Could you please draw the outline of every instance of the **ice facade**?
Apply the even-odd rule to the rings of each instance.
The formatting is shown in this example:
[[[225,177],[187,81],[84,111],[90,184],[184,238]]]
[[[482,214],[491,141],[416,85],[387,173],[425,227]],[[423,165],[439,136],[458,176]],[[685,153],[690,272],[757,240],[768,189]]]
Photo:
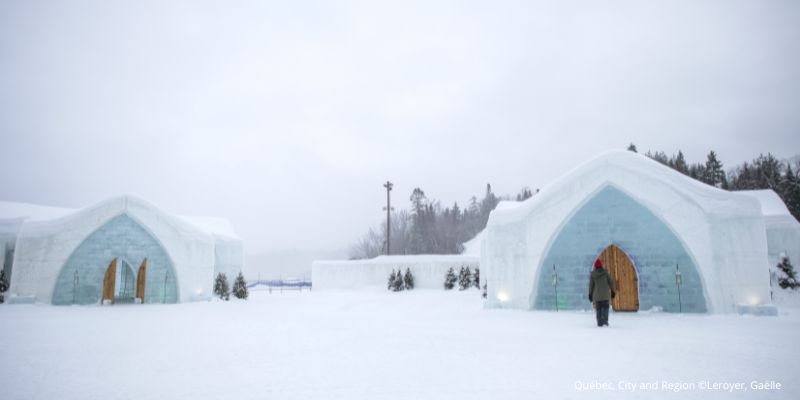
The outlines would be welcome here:
[[[800,247],[800,227],[772,193],[729,192],[701,183],[641,155],[626,151],[608,151],[580,165],[541,189],[535,196],[521,203],[501,204],[491,214],[481,245],[481,268],[489,285],[486,307],[528,309],[588,309],[588,278],[594,259],[610,244],[618,246],[632,262],[636,274],[640,311],[656,307],[666,311],[726,313],[747,309],[772,314],[769,268],[779,253],[796,254]],[[675,270],[680,272],[680,296]],[[558,279],[553,287],[553,265]]]
[[[692,259],[680,241],[667,225],[646,208],[614,186],[607,185],[594,195],[569,219],[556,236],[538,270],[536,297],[532,300],[534,309],[590,309],[591,305],[587,300],[588,277],[595,259],[611,243],[621,248],[633,262],[638,277],[640,310],[659,307],[665,311],[705,312],[706,308],[702,282]],[[557,286],[553,286],[551,266],[555,266]],[[675,274],[679,269],[681,278],[680,295]]]
[[[171,260],[159,242],[138,223],[125,213],[112,219],[85,239],[68,258],[57,279],[52,299],[52,304],[95,304],[100,302],[104,275],[111,261],[116,258],[121,261],[117,264],[117,274],[122,279],[117,279],[117,286],[130,292],[134,287],[139,267],[146,257],[145,290],[144,303],[176,303],[178,298],[177,292],[176,275]]]
[[[219,273],[224,273],[228,278],[231,283],[241,270],[244,262],[244,249],[241,241],[226,238],[215,235],[215,242],[214,246],[215,262],[214,277]]]
[[[761,204],[764,215],[767,234],[769,262],[771,266],[775,266],[781,261],[782,257],[788,256],[795,266],[800,260],[800,223],[791,214],[786,206],[778,195],[773,190],[754,190],[741,192],[757,199]]]
[[[111,198],[79,210],[59,209],[16,203],[0,202],[0,233],[9,251],[4,251],[4,259],[11,254],[12,262],[4,262],[4,269],[13,266],[9,301],[21,303],[34,302],[61,304],[100,304],[104,283],[104,277],[112,261],[116,260],[115,296],[127,301],[134,301],[132,294],[143,283],[143,303],[171,303],[211,299],[214,274],[219,271],[233,276],[243,269],[244,262],[244,245],[227,220],[218,218],[177,216],[162,211],[151,204],[134,196],[124,195]],[[142,282],[138,278],[145,257],[147,261]]]

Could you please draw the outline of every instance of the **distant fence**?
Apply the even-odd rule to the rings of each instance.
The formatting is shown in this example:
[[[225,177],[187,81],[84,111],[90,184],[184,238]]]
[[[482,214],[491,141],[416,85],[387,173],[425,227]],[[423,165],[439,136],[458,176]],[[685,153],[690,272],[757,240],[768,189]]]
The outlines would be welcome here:
[[[288,280],[279,279],[275,280],[262,280],[250,281],[247,285],[248,289],[256,291],[268,291],[270,292],[275,291],[294,290],[302,292],[304,289],[310,291],[312,288],[312,284],[311,280],[287,279]]]

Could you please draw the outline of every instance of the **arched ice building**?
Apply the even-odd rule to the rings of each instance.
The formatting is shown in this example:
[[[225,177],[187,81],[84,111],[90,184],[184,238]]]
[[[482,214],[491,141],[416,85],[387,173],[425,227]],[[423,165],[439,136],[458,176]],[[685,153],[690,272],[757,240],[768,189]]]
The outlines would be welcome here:
[[[657,308],[670,312],[747,312],[773,314],[776,310],[771,305],[770,265],[776,265],[782,253],[800,261],[800,226],[773,191],[729,192],[696,181],[641,155],[627,151],[609,151],[579,166],[522,203],[503,202],[491,214],[481,245],[481,268],[488,282],[488,307],[551,310],[592,308],[587,298],[588,277],[595,259],[601,257],[617,282],[619,294],[611,305],[619,311],[633,311]]]
[[[243,268],[244,256],[242,242],[226,219],[203,217],[187,217],[171,215],[136,197],[126,195],[112,198],[79,210],[71,210],[0,201],[0,245],[4,269],[11,278],[9,302],[36,302],[58,304],[98,304],[102,301],[117,303],[170,303],[209,299],[212,293],[214,275],[223,271],[230,279]]]

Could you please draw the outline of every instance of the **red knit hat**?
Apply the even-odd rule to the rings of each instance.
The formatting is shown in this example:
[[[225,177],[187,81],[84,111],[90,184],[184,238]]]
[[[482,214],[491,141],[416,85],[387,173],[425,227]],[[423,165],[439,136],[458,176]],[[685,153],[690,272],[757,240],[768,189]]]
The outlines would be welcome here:
[[[599,258],[595,261],[594,266],[595,269],[602,268],[602,263],[600,259]]]

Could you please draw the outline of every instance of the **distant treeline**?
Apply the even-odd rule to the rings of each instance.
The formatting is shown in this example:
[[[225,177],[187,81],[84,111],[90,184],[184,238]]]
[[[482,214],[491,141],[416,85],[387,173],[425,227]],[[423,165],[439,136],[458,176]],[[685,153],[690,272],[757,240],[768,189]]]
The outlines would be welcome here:
[[[487,184],[485,195],[480,201],[474,195],[470,200],[468,206],[462,209],[457,202],[450,207],[442,207],[439,201],[429,199],[421,188],[415,188],[410,197],[410,210],[403,209],[391,214],[390,254],[456,254],[461,252],[463,244],[485,228],[490,213],[497,205],[500,200],[512,200],[521,201],[531,197],[533,193],[527,186],[514,196],[497,196],[492,192],[491,185]],[[377,228],[372,228],[355,244],[350,249],[350,259],[372,258],[386,253],[386,221]]]
[[[443,208],[437,200],[429,200],[422,189],[416,187],[410,196],[411,210],[404,209],[391,214],[391,254],[456,254],[462,251],[463,244],[485,228],[490,213],[497,205],[500,200],[524,201],[536,194],[526,187],[514,196],[496,196],[487,183],[485,195],[480,201],[474,195],[465,209],[454,203],[452,207]],[[681,150],[669,157],[662,151],[653,152],[647,151],[646,156],[690,177],[721,189],[733,191],[746,190],[772,189],[780,196],[793,216],[800,221],[800,180],[796,174],[799,167],[796,162],[778,160],[771,154],[761,155],[726,172],[715,151],[709,152],[705,163],[687,163]],[[378,227],[370,229],[359,241],[350,248],[350,259],[370,258],[386,253],[386,221]],[[637,152],[636,146],[632,143],[627,150]]]
[[[668,156],[663,152],[658,151],[654,153],[647,151],[646,156],[690,177],[710,185],[729,191],[770,189],[776,192],[786,205],[790,212],[796,219],[800,220],[800,180],[797,175],[798,166],[797,162],[777,160],[770,152],[766,155],[761,154],[750,162],[745,162],[731,169],[726,173],[721,162],[714,151],[709,151],[705,163],[687,164],[683,154],[680,149],[676,155]],[[635,144],[630,144],[628,150],[637,152]]]

